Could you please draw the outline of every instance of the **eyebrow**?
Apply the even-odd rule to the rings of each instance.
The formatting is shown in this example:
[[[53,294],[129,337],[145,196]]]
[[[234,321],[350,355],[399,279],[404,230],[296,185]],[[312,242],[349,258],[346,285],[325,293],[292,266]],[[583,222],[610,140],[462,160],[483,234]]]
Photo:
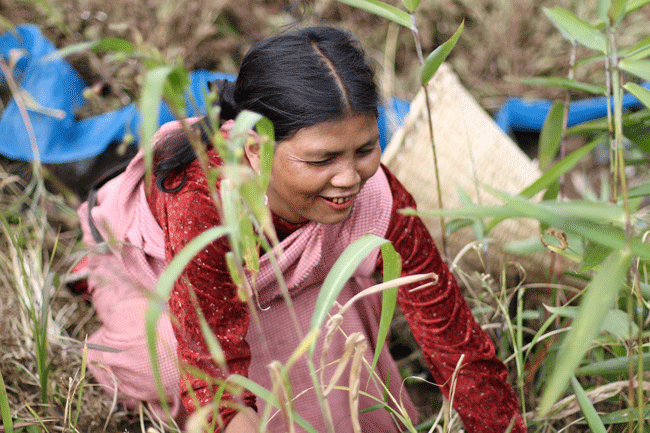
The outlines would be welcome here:
[[[308,153],[304,156],[307,158],[311,158],[315,159],[320,158],[328,158],[335,157],[343,153],[339,151],[328,151],[326,150],[322,151],[316,150],[316,151]],[[363,144],[357,147],[355,150],[358,150],[368,146],[373,145],[379,140],[379,134],[377,136]]]

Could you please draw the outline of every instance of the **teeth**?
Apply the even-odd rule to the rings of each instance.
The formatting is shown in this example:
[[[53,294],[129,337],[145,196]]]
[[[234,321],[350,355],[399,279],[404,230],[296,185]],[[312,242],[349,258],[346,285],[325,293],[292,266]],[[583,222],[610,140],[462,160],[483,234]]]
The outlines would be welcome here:
[[[350,200],[351,198],[352,197],[348,197],[342,198],[338,197],[336,198],[332,198],[331,201],[332,201],[336,204],[342,204]]]

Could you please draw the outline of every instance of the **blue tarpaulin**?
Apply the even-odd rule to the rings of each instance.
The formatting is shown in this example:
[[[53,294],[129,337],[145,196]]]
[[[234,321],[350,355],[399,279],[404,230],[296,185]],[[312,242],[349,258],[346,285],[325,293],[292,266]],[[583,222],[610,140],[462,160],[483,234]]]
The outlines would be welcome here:
[[[0,55],[7,59],[12,49],[22,49],[25,55],[14,68],[14,76],[20,77],[20,87],[44,108],[44,112],[29,110],[29,116],[35,135],[41,161],[45,163],[64,163],[90,158],[103,152],[111,142],[121,142],[126,132],[132,133],[137,142],[140,120],[140,116],[135,102],[120,109],[79,121],[74,118],[74,110],[85,102],[82,93],[86,85],[76,71],[65,60],[49,55],[56,51],[56,47],[44,37],[36,25],[22,25],[0,37]],[[26,126],[13,98],[0,117],[0,153],[11,159],[28,161],[34,158]],[[189,93],[186,99],[186,110],[189,116],[197,115],[194,106],[204,107],[204,95],[208,93],[207,83],[217,79],[236,79],[232,74],[197,70],[190,73]],[[401,125],[409,109],[409,103],[394,98],[385,106],[380,108],[378,123],[380,131],[380,145],[384,148],[391,132]],[[175,119],[165,103],[160,105],[159,120],[161,124]],[[52,115],[54,110],[59,110],[64,115],[60,120]],[[4,75],[0,74],[0,81],[4,80]]]

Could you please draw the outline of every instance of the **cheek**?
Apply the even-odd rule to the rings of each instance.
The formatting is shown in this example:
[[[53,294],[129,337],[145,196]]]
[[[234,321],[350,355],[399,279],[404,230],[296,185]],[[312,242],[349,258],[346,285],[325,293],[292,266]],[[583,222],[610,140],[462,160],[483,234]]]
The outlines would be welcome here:
[[[360,169],[361,175],[364,181],[368,179],[373,176],[380,167],[381,151],[378,149],[373,155],[369,155],[369,157],[360,165]]]

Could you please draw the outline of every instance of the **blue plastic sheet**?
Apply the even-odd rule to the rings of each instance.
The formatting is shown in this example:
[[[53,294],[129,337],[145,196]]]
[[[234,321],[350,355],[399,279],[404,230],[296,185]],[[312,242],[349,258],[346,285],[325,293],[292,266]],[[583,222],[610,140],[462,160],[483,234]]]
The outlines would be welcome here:
[[[496,122],[506,134],[512,131],[540,132],[553,102],[548,100],[527,101],[519,98],[511,97],[500,107],[495,117]],[[567,123],[569,127],[590,120],[607,117],[607,99],[603,97],[597,97],[578,101],[571,102],[568,115]],[[639,106],[640,102],[632,94],[625,94],[622,99],[623,109],[630,109]],[[650,89],[650,83],[643,83],[644,87]]]
[[[74,119],[74,110],[85,102],[82,93],[86,85],[75,70],[64,60],[48,55],[56,51],[56,47],[44,37],[36,25],[22,25],[0,37],[0,55],[7,59],[12,49],[21,49],[27,54],[14,67],[14,76],[20,77],[20,87],[32,96],[39,104],[48,109],[61,110],[66,115],[62,119],[30,110],[28,115],[34,131],[41,161],[45,163],[66,163],[96,156],[103,152],[111,142],[121,142],[126,133],[132,133],[137,143],[140,121],[140,115],[134,103],[117,110],[79,121]],[[25,124],[13,98],[0,117],[0,153],[11,159],[30,161],[34,156]],[[198,70],[190,73],[189,93],[186,98],[186,110],[189,116],[198,115],[194,107],[204,107],[204,95],[208,93],[207,83],[216,79],[236,79],[230,74]],[[391,133],[400,126],[409,110],[409,103],[394,98],[385,106],[380,108],[378,123],[380,134],[380,146],[384,149]],[[160,124],[173,120],[173,115],[165,103],[160,105],[159,118]],[[0,75],[0,81],[5,79],[4,75]]]

